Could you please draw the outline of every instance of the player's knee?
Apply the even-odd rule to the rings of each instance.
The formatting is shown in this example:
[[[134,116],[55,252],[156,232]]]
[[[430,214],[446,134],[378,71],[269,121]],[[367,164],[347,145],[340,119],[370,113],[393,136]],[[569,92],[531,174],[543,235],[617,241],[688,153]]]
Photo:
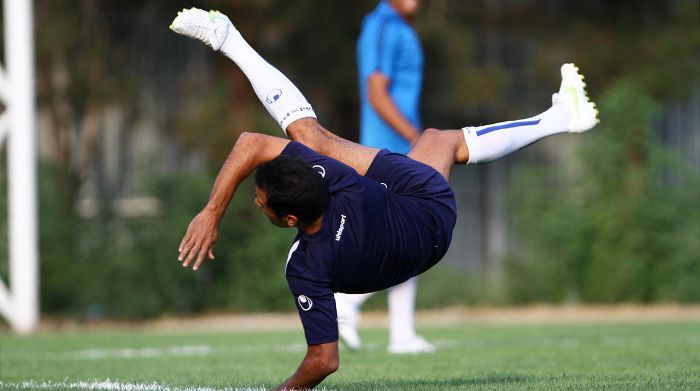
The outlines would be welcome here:
[[[434,137],[438,136],[441,131],[437,129],[433,128],[427,128],[422,132],[421,137],[431,138]]]
[[[242,132],[239,136],[237,142],[238,143],[254,143],[259,142],[259,138],[263,137],[261,134],[253,132]]]

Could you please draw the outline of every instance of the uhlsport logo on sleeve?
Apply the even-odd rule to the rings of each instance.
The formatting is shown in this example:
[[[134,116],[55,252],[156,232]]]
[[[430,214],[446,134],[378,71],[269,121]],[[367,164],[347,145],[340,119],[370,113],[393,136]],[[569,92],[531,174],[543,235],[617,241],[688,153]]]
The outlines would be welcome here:
[[[304,295],[299,295],[297,299],[299,307],[304,311],[309,311],[313,305],[313,301],[308,297]]]

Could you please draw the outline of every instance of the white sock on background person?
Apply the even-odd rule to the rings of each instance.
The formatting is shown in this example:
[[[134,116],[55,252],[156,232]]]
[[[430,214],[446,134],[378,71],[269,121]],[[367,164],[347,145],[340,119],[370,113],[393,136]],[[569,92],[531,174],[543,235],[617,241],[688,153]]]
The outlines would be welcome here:
[[[571,110],[563,104],[554,104],[551,108],[539,115],[524,120],[510,121],[475,127],[468,127],[462,128],[469,152],[469,159],[467,164],[478,164],[492,162],[529,145],[543,138],[560,133],[569,132],[569,122],[571,118]]]
[[[288,125],[299,119],[308,117],[317,118],[314,110],[300,91],[287,77],[261,57],[245,40],[237,29],[232,24],[229,28],[227,36],[220,49],[222,53],[237,64],[249,80],[258,98],[269,113],[278,123],[285,132]]]
[[[358,308],[368,299],[376,292],[370,292],[372,293],[356,294],[352,294],[338,293],[335,295],[341,295],[343,299],[344,300]]]
[[[337,305],[337,314],[339,323],[343,323],[351,326],[356,327],[359,316],[359,311],[362,304],[375,293],[355,294],[348,294],[339,292],[334,294]]]
[[[415,301],[417,286],[417,277],[414,277],[402,283],[389,289],[388,296],[389,318],[389,338],[390,344],[401,344],[413,340],[416,336],[414,326]]]

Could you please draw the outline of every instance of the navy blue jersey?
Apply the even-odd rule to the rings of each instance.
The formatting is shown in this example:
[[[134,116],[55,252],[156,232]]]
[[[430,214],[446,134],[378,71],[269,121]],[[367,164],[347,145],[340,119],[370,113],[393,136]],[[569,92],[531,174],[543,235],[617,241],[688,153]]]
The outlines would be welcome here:
[[[402,155],[383,150],[379,152],[364,177],[345,164],[317,153],[297,142],[291,142],[281,153],[306,160],[324,178],[331,201],[324,214],[321,229],[310,236],[300,230],[290,250],[286,266],[286,277],[298,309],[309,345],[338,340],[334,292],[361,293],[378,291],[401,283],[433,266],[446,252],[456,220],[456,209],[452,190],[444,178],[432,168]]]

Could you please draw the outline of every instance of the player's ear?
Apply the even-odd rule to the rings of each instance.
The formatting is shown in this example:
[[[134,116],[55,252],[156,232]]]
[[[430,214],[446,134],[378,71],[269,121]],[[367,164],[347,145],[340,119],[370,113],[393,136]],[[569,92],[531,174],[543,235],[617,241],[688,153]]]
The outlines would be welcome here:
[[[285,221],[288,227],[297,227],[298,222],[298,218],[296,216],[292,215],[286,215],[285,218],[286,221]]]

